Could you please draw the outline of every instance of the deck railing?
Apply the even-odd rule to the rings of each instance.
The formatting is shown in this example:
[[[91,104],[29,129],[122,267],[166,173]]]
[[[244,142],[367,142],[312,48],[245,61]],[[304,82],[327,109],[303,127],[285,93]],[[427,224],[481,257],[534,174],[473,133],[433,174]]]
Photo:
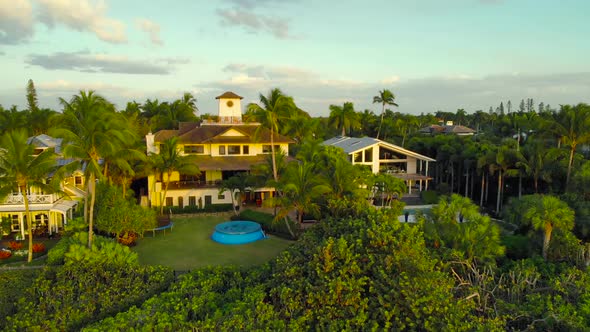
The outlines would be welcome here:
[[[57,196],[49,194],[31,194],[26,196],[28,196],[29,204],[52,204],[56,200]],[[24,204],[24,198],[22,194],[18,194],[16,195],[11,195],[7,196],[3,202],[0,202],[0,204],[9,205],[17,205]]]

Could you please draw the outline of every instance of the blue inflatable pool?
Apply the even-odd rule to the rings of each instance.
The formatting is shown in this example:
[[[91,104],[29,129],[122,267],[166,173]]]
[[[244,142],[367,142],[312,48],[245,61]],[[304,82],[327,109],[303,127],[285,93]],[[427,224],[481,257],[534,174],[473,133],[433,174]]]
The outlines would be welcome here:
[[[266,236],[262,230],[260,224],[250,221],[229,221],[216,225],[215,230],[211,237],[216,242],[224,244],[240,244],[249,243],[266,238]]]

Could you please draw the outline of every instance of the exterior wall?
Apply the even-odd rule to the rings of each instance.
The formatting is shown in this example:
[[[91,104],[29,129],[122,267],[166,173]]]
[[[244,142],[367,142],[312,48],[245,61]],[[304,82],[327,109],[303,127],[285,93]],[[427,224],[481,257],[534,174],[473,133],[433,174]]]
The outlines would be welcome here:
[[[416,158],[410,157],[408,155],[406,164],[407,170],[405,171],[409,174],[413,174],[417,173],[417,162]]]
[[[165,197],[172,198],[173,206],[179,206],[179,197],[182,198],[183,206],[190,206],[190,196],[195,197],[195,205],[199,207],[199,199],[204,208],[206,200],[205,196],[211,196],[211,204],[231,204],[232,201],[228,191],[222,193],[223,197],[221,199],[220,197],[218,188],[195,188],[191,189],[169,189]],[[152,200],[152,206],[159,206],[160,195],[164,192],[156,192]],[[166,198],[164,198],[164,205],[166,201]]]
[[[219,98],[219,104],[218,115],[221,117],[237,117],[241,119],[242,114],[241,109],[241,100],[238,98]],[[228,106],[228,101],[231,101],[233,103],[232,107]]]
[[[205,180],[208,181],[213,181],[222,180],[222,172],[220,171],[206,171],[205,174]]]

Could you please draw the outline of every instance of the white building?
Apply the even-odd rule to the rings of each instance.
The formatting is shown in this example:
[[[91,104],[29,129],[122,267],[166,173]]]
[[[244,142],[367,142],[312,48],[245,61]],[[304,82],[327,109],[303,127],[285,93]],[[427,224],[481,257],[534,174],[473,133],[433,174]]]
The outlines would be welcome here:
[[[365,165],[371,169],[374,174],[381,172],[389,174],[405,181],[410,193],[412,192],[412,186],[417,185],[420,191],[428,189],[428,185],[432,177],[428,176],[429,162],[435,162],[436,160],[390,143],[373,138],[368,137],[356,138],[344,136],[338,136],[323,142],[324,145],[329,145],[341,148],[348,156],[349,161],[353,164]]]

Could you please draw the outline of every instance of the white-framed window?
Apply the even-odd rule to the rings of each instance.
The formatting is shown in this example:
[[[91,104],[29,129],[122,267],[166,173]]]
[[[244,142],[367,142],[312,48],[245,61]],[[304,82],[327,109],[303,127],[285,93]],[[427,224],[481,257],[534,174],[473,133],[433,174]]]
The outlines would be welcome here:
[[[185,145],[184,148],[184,153],[187,154],[204,154],[204,146],[202,145]]]
[[[263,145],[262,148],[262,152],[265,153],[272,153],[271,145]],[[275,153],[276,153],[280,151],[280,145],[274,145]]]
[[[231,155],[238,155],[240,154],[240,150],[241,146],[239,145],[228,145],[228,154]]]

